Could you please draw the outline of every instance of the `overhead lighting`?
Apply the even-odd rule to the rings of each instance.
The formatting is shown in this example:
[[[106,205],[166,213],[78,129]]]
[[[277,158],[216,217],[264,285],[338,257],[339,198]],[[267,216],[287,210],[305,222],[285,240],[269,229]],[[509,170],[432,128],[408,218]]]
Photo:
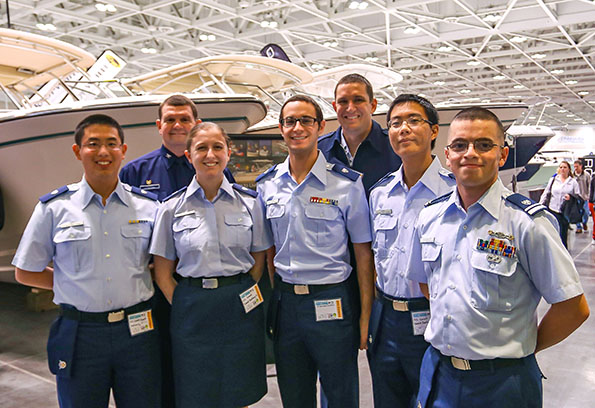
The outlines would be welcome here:
[[[364,1],[352,0],[349,5],[349,9],[355,10],[360,9],[358,10],[363,10],[367,8],[368,7],[368,3],[365,1]]]
[[[537,53],[530,56],[535,59],[542,59],[546,57],[548,55],[540,53]]]
[[[143,47],[142,49],[141,47],[141,52],[145,54],[156,54],[157,50],[155,48],[151,47]]]
[[[467,62],[467,65],[472,66],[477,66],[481,64],[481,62],[476,60],[472,60]]]
[[[336,47],[338,46],[338,42],[336,41],[327,41],[322,44],[326,47]]]
[[[506,79],[506,76],[504,75],[502,75],[498,74],[500,75],[495,75],[493,78],[493,79],[498,80],[502,80]]]
[[[568,114],[565,116],[570,118],[576,116],[573,114]]]
[[[491,101],[490,99],[489,99],[485,99],[480,101],[485,104],[492,102]]]
[[[419,27],[411,26],[406,28],[405,27],[404,32],[407,34],[416,34],[420,32],[421,30]]]
[[[400,58],[400,61],[404,63],[409,63],[414,61],[414,59],[410,57],[402,57],[404,58]]]
[[[525,86],[520,84],[516,84],[518,85],[514,85],[513,88],[517,89],[521,89],[525,88]]]
[[[467,94],[471,93],[471,90],[467,89],[462,89],[462,90],[458,92],[462,94]]]
[[[595,104],[595,100],[592,100],[588,101],[588,103],[593,104]]]
[[[39,29],[45,31],[54,31],[56,30],[56,26],[54,24],[50,23],[46,24],[42,23],[37,23],[36,26]]]
[[[578,95],[583,96],[585,96],[589,94],[589,92],[587,91],[580,91],[579,90]]]
[[[576,121],[582,121],[582,119],[578,118],[573,119]]]
[[[246,8],[250,7],[250,2],[246,0],[241,0],[238,2],[238,6],[241,8]]]
[[[271,28],[273,29],[278,27],[278,23],[275,21],[266,19],[262,21],[261,20],[260,26],[263,28]]]
[[[95,5],[96,9],[102,12],[108,12],[113,13],[117,11],[117,9],[114,5],[110,4],[100,3],[96,3]]]
[[[436,50],[442,52],[447,52],[452,51],[453,48],[449,46],[441,46]]]
[[[564,70],[562,69],[555,69],[551,71],[551,74],[557,75],[561,75],[560,74],[564,73]]]
[[[346,31],[339,34],[341,38],[352,38],[356,36],[356,34],[354,32],[350,31]]]
[[[569,80],[565,81],[565,84],[569,85],[573,85],[578,83],[578,81],[576,80]]]
[[[440,86],[446,85],[445,84],[445,82],[443,81],[436,81],[432,83],[435,85]]]
[[[556,112],[561,113],[565,113],[568,111],[564,109],[561,109]]]
[[[214,41],[216,40],[216,36],[212,34],[209,34],[208,36],[208,40],[210,41]]]
[[[516,43],[521,43],[527,41],[527,38],[523,36],[515,36],[511,38],[510,41]]]
[[[412,70],[410,69],[404,68],[400,70],[399,69],[399,73],[404,74],[408,74],[412,73]]]
[[[324,65],[317,63],[313,64],[311,66],[312,69],[317,69],[317,70],[325,68],[324,67]]]
[[[493,14],[487,14],[487,15],[483,17],[483,21],[488,22],[496,22],[500,20],[501,19],[501,15]]]
[[[370,62],[377,62],[379,58],[374,56],[369,56],[365,58],[365,61]]]

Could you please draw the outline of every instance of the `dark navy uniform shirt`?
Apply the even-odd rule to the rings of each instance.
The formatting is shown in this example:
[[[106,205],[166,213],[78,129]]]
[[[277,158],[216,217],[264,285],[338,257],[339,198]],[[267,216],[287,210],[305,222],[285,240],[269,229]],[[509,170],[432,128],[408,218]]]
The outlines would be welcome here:
[[[120,173],[120,179],[127,184],[140,187],[144,190],[149,191],[157,195],[160,201],[183,187],[188,186],[194,175],[195,171],[192,165],[185,156],[178,157],[162,145],[160,149],[148,153],[130,162],[123,167]],[[235,182],[233,176],[229,170],[225,169],[224,174],[231,183]]]
[[[401,164],[401,160],[394,152],[390,144],[387,131],[382,129],[378,122],[372,121],[372,128],[369,134],[359,146],[354,159],[353,165],[351,167],[341,144],[341,137],[342,127],[339,127],[336,131],[320,137],[318,141],[318,148],[325,156],[330,163],[338,163],[350,167],[355,170],[363,173],[363,183],[366,193],[366,197],[369,196],[369,189],[380,179],[387,174],[398,170]]]

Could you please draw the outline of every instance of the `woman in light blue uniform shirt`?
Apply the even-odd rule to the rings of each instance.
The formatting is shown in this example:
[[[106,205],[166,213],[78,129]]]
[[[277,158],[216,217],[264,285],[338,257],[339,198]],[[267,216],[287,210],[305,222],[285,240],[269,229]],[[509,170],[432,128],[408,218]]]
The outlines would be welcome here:
[[[189,185],[165,200],[157,215],[150,252],[155,256],[155,279],[172,306],[171,327],[176,407],[241,407],[257,402],[267,392],[264,340],[264,318],[261,294],[256,283],[261,277],[265,258],[264,251],[272,246],[271,232],[265,227],[263,206],[256,193],[237,184],[231,185],[223,174],[230,157],[229,138],[217,124],[207,122],[196,125],[190,133],[185,154],[195,167],[196,175]],[[184,278],[178,283],[171,277],[174,270]]]

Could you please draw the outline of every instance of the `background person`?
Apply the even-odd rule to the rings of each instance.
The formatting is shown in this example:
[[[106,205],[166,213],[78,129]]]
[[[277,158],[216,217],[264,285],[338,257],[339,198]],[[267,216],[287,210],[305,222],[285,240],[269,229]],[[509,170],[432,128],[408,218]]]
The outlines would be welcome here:
[[[456,190],[433,200],[420,213],[415,230],[407,276],[420,283],[420,287],[430,301],[431,315],[424,336],[430,344],[422,362],[418,403],[421,407],[542,407],[542,375],[534,354],[562,341],[584,322],[590,312],[571,256],[561,243],[554,226],[554,219],[543,206],[505,188],[498,176],[498,170],[506,161],[509,148],[504,146],[504,129],[498,118],[486,109],[475,107],[461,110],[451,122],[445,154],[448,164],[456,178]],[[538,323],[536,310],[542,297],[551,305]]]
[[[558,222],[560,235],[563,243],[566,248],[568,247],[567,240],[568,235],[569,223],[562,213],[562,206],[564,202],[570,199],[570,193],[579,196],[580,192],[578,183],[573,179],[570,164],[566,161],[561,161],[557,170],[557,174],[550,179],[540,199],[540,203],[546,205],[556,218]]]
[[[48,343],[48,357],[50,370],[56,377],[59,405],[63,407],[108,408],[111,388],[118,408],[160,407],[160,370],[158,333],[153,328],[151,309],[153,286],[148,264],[150,258],[148,248],[158,204],[154,195],[118,181],[118,172],[127,149],[122,129],[113,118],[103,115],[91,115],[77,125],[72,150],[84,169],[84,176],[80,182],[61,187],[41,197],[25,230],[13,261],[16,268],[16,279],[21,283],[54,291],[54,302],[60,305],[60,316],[52,323]],[[47,266],[52,260],[53,268]]]
[[[255,192],[235,184],[231,185],[223,175],[231,154],[229,137],[217,124],[206,122],[193,128],[187,141],[186,157],[192,162],[196,174],[187,188],[180,191],[164,202],[158,213],[150,251],[154,255],[156,280],[166,297],[172,304],[171,330],[176,398],[176,407],[239,407],[257,402],[267,391],[264,340],[264,318],[261,295],[256,282],[261,278],[264,261],[264,251],[271,246],[270,232],[265,228],[263,207]],[[178,284],[172,277],[175,269],[182,278]]]
[[[401,94],[392,103],[387,114],[388,131],[392,149],[401,158],[403,163],[399,170],[384,177],[370,190],[370,215],[373,225],[373,249],[377,276],[376,281],[376,298],[373,305],[369,331],[368,358],[371,372],[375,407],[407,407],[414,406],[419,384],[419,374],[422,358],[428,346],[422,335],[429,316],[429,303],[421,291],[418,284],[404,277],[413,236],[413,229],[417,216],[426,202],[451,190],[455,183],[454,177],[442,167],[438,158],[431,154],[439,131],[438,113],[432,104],[424,98],[410,94]]]
[[[574,161],[573,165],[574,169],[574,177],[579,186],[580,196],[584,201],[584,211],[583,215],[582,222],[577,224],[576,233],[582,233],[583,231],[587,232],[588,228],[587,224],[589,217],[589,208],[588,204],[589,196],[589,190],[590,178],[588,174],[584,170],[584,165],[583,161],[579,159]]]

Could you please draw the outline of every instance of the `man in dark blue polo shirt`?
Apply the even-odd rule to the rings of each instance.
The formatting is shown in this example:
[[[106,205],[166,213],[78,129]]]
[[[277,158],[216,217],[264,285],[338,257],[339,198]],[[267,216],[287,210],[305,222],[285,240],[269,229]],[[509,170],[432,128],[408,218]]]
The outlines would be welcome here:
[[[188,185],[196,172],[184,154],[187,136],[194,125],[201,122],[198,116],[196,105],[185,96],[176,94],[169,97],[162,102],[159,108],[159,117],[156,121],[157,128],[162,139],[162,146],[158,149],[148,153],[130,162],[123,167],[120,173],[121,181],[132,186],[136,186],[156,194],[161,201],[176,191]],[[155,303],[153,311],[154,316],[158,323],[157,327],[160,333],[162,370],[162,408],[174,407],[173,373],[171,353],[171,340],[169,332],[170,313],[171,307],[157,286],[155,286]],[[230,171],[226,169],[224,173],[230,182],[234,182]]]
[[[397,170],[401,166],[401,161],[391,148],[387,132],[376,122],[371,118],[376,109],[377,102],[373,95],[373,90],[369,80],[358,74],[349,74],[340,79],[335,88],[335,99],[333,103],[340,126],[336,131],[323,136],[319,139],[318,146],[329,162],[340,163],[360,172],[363,173],[363,183],[368,196],[370,187],[386,174]]]

